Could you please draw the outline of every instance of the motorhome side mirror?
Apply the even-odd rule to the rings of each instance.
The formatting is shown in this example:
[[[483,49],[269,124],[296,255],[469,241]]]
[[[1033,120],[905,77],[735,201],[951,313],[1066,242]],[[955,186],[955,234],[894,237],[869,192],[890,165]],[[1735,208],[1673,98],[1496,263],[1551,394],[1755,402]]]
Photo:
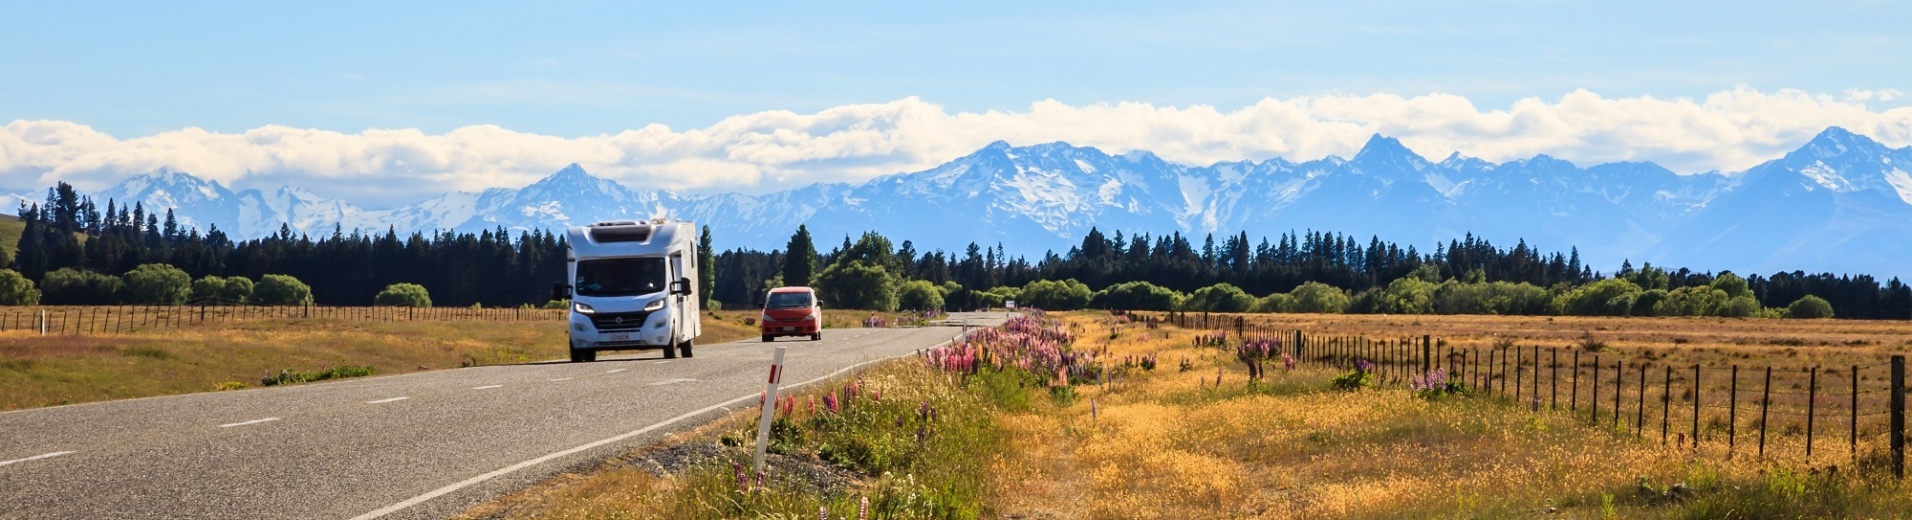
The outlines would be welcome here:
[[[689,278],[681,278],[671,284],[671,291],[673,294],[684,295],[688,295],[692,294],[692,290]]]
[[[569,291],[570,287],[566,284],[561,282],[559,283],[555,283],[552,288],[551,300],[563,300],[569,298]]]

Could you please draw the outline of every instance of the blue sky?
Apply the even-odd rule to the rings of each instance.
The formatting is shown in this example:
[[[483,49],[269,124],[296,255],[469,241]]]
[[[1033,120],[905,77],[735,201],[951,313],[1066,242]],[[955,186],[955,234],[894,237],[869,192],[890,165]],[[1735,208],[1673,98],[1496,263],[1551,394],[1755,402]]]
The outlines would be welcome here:
[[[13,121],[16,136],[48,134],[20,122],[57,122],[85,127],[59,143],[0,158],[0,186],[31,186],[58,177],[97,185],[166,164],[241,185],[336,179],[349,173],[282,158],[239,165],[149,151],[188,137],[205,154],[244,155],[213,141],[276,127],[314,131],[357,144],[326,145],[326,152],[405,145],[420,157],[460,153],[430,146],[527,147],[555,138],[577,148],[623,146],[617,154],[576,158],[595,173],[678,189],[708,189],[707,178],[764,190],[819,180],[853,180],[932,165],[995,138],[1081,141],[1113,148],[1168,149],[1166,156],[1194,162],[1345,153],[1372,132],[1385,131],[1430,156],[1454,151],[1496,158],[1543,152],[1581,160],[1666,159],[1679,171],[1743,168],[1836,122],[1900,145],[1909,137],[1912,39],[1912,6],[1905,2],[824,2],[318,2],[8,2],[0,19],[0,122]],[[961,123],[966,115],[1011,114],[1034,126],[1044,102],[1078,111],[1071,120],[1095,126],[1096,107],[1138,104],[1179,117],[1204,110],[1233,115],[1270,100],[1304,104],[1309,118],[1350,123],[1318,146],[1221,147],[1221,153],[1174,155],[1176,130],[1118,138],[1086,132],[956,132],[958,147],[856,152],[812,144],[791,161],[751,160],[699,169],[704,163],[654,159],[707,134],[740,136],[732,144],[760,141],[793,123],[803,135],[832,135],[843,128],[876,125],[879,139],[944,139],[956,134],[898,134],[895,117],[941,117]],[[1476,113],[1517,112],[1523,100],[1546,104],[1575,126],[1584,126],[1566,99],[1578,91],[1612,103],[1685,100],[1732,128],[1782,118],[1780,129],[1635,151],[1597,150],[1609,137],[1572,136],[1504,150],[1489,142],[1533,130],[1518,123],[1495,131],[1421,134],[1413,110],[1388,117],[1324,113],[1322,99],[1382,108],[1399,100],[1461,100]],[[448,160],[425,166],[373,157],[357,168],[464,189],[520,184],[563,166],[566,157],[535,154],[513,159],[516,169],[488,169]],[[668,126],[670,139],[595,144],[577,139],[639,131],[651,125]],[[733,146],[703,143],[707,151],[674,156],[721,162],[749,153]],[[425,144],[394,145],[366,137],[368,130],[413,130]],[[495,127],[514,136],[506,141],[449,138],[461,129]],[[1101,125],[1148,125],[1144,118],[1102,120]],[[1801,102],[1811,106],[1763,110],[1761,103]],[[1260,139],[1307,140],[1286,133]]]

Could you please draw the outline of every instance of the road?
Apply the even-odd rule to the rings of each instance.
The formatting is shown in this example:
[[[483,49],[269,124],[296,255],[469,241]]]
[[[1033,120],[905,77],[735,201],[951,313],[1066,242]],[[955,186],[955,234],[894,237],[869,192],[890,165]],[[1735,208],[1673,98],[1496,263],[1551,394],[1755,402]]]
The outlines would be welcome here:
[[[438,371],[283,387],[126,400],[0,413],[0,518],[442,518],[575,467],[639,447],[736,410],[752,408],[764,384],[773,345],[755,340],[697,346],[696,358],[667,360],[654,350],[587,363],[554,362]],[[853,367],[944,343],[961,333],[957,326],[902,329],[848,329],[827,331],[822,343],[785,338],[774,344],[788,347],[784,381],[787,386],[838,375]],[[952,321],[991,326],[1005,317],[999,314],[953,314]]]

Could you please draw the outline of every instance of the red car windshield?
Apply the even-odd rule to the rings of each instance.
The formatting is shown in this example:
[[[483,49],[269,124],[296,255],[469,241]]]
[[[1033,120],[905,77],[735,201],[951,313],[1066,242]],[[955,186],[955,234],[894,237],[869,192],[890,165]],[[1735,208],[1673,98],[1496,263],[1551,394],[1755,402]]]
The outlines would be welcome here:
[[[785,292],[783,293],[771,293],[767,301],[766,308],[772,309],[795,308],[799,308],[810,307],[812,299],[810,293],[798,292]]]

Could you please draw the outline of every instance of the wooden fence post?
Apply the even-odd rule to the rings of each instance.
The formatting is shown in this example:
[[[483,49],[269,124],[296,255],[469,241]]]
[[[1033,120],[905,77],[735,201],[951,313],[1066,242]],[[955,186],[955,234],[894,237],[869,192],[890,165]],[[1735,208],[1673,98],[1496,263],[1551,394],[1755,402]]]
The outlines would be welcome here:
[[[1538,407],[1538,402],[1540,399],[1539,387],[1540,361],[1540,346],[1537,344],[1533,346],[1533,363],[1535,368],[1532,374],[1531,390],[1533,406]]]
[[[1889,441],[1892,459],[1894,476],[1903,480],[1905,464],[1905,418],[1907,389],[1905,380],[1906,366],[1904,355],[1893,355],[1890,360]]]
[[[1736,446],[1736,425],[1738,368],[1736,364],[1731,367],[1731,382],[1729,388],[1729,448],[1728,453],[1730,457]]]
[[[1662,442],[1663,446],[1667,443],[1669,435],[1670,423],[1670,388],[1672,369],[1669,364],[1665,369],[1662,398]]]
[[[1757,458],[1762,461],[1768,427],[1771,389],[1771,366],[1766,368],[1764,387],[1762,391],[1760,427]]]
[[[1592,424],[1598,424],[1599,388],[1600,380],[1598,375],[1600,366],[1598,354],[1595,354],[1593,362],[1592,371],[1590,396]]]
[[[1514,401],[1517,406],[1522,404],[1521,364],[1521,350],[1517,346],[1510,349],[1514,351],[1514,377],[1515,397]]]
[[[1812,457],[1814,442],[1816,406],[1816,386],[1818,366],[1810,367],[1810,373],[1808,393],[1809,397],[1808,403],[1807,426],[1806,453],[1808,463],[1810,464]]]
[[[1616,362],[1616,369],[1615,367],[1616,378],[1614,404],[1615,422],[1615,427],[1619,428],[1624,426],[1623,417],[1622,396],[1624,388],[1624,360]]]
[[[1424,335],[1422,339],[1422,349],[1423,363],[1422,372],[1425,374],[1433,371],[1432,358],[1434,351],[1431,339],[1431,335]]]

